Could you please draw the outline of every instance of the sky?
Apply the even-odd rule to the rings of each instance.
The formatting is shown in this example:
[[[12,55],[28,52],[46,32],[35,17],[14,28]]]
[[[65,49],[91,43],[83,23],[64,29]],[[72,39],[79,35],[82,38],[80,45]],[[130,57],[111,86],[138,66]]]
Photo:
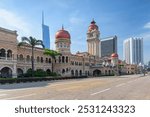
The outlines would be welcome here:
[[[150,50],[149,52],[150,46],[150,0],[0,0],[0,27],[7,28],[13,30],[17,30],[18,34],[18,40],[21,40],[21,36],[32,36],[38,39],[42,39],[42,11],[44,11],[45,20],[45,24],[49,26],[50,29],[51,49],[55,49],[55,33],[61,28],[63,24],[65,30],[68,30],[71,36],[71,49],[72,53],[87,51],[86,33],[89,25],[93,18],[96,22],[99,27],[100,33],[100,39],[111,36],[117,35],[118,39],[118,50],[119,58],[123,59],[123,41],[128,38],[133,37],[142,37],[144,41],[144,62],[147,63],[150,59]]]

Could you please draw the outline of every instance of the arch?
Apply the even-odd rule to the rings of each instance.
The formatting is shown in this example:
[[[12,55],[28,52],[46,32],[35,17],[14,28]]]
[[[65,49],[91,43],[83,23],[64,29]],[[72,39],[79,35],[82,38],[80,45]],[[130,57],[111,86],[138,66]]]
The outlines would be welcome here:
[[[109,69],[108,74],[111,75],[111,70],[110,71]]]
[[[49,63],[51,63],[51,58],[49,58]]]
[[[78,76],[78,70],[75,71],[75,76]]]
[[[21,53],[19,56],[19,60],[22,61],[23,61],[23,55]]]
[[[74,76],[74,70],[71,70],[71,75]]]
[[[12,78],[12,69],[8,67],[3,67],[1,70],[1,77],[6,78]]]
[[[65,57],[63,55],[62,57],[62,63],[66,62],[65,61]]]
[[[80,76],[82,76],[82,70],[79,71]]]
[[[66,68],[66,72],[70,71],[68,70],[70,69]]]
[[[61,56],[59,56],[59,63],[61,63]]]
[[[107,75],[107,70],[105,70],[105,75]]]
[[[68,55],[66,58],[66,63],[68,63]]]
[[[65,69],[62,69],[62,74],[66,73],[65,72]]]
[[[12,50],[9,49],[7,52],[7,56],[8,58],[12,58]]]
[[[17,68],[17,76],[19,77],[23,76],[23,70],[21,68]]]
[[[40,61],[40,57],[38,55],[37,60],[38,64]]]
[[[41,57],[41,63],[43,63],[43,57]]]
[[[28,63],[29,61],[30,63],[30,56],[28,54],[26,59]]]
[[[48,63],[48,58],[46,58],[45,63]]]
[[[101,76],[101,70],[96,69],[96,70],[93,71],[93,76]]]
[[[88,72],[86,70],[85,73],[86,77],[88,74]]]
[[[49,76],[51,74],[51,70],[49,69],[47,69],[46,72]]]
[[[3,49],[0,49],[0,57],[6,57],[6,53],[5,49],[1,48]]]

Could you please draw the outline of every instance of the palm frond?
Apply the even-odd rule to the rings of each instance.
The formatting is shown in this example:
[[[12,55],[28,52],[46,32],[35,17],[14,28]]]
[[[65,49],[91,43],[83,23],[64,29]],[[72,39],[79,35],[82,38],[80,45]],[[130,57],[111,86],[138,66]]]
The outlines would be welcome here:
[[[26,42],[30,44],[31,42],[31,40],[30,39],[26,37],[22,37],[21,40],[22,38],[22,42]]]
[[[19,45],[18,46],[30,45],[26,42],[21,42],[17,44]]]

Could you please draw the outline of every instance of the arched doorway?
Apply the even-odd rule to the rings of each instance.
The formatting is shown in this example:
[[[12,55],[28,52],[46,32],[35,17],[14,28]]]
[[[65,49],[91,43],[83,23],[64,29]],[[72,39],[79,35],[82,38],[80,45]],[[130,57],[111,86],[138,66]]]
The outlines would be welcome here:
[[[21,68],[17,68],[17,76],[19,77],[23,76],[23,70]]]
[[[74,70],[71,70],[71,75],[74,76]]]
[[[75,71],[75,76],[78,76],[78,70]]]
[[[1,77],[6,78],[12,78],[12,71],[9,67],[5,67],[1,69]]]
[[[101,76],[101,71],[97,69],[93,71],[93,76]]]
[[[109,69],[108,74],[111,75],[111,71]]]
[[[107,70],[105,70],[105,75],[109,75],[107,73]]]
[[[49,69],[47,69],[46,72],[49,76],[51,74],[51,70]]]
[[[82,76],[82,70],[79,71],[80,76]]]
[[[62,74],[66,73],[65,72],[65,69],[62,69]]]

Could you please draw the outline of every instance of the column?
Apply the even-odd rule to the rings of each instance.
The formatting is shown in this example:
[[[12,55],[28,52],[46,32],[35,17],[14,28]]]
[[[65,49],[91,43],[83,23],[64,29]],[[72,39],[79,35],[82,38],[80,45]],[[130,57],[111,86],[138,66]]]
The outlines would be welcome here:
[[[13,78],[17,78],[17,72],[16,63],[14,63],[13,66],[13,72],[12,76]]]

